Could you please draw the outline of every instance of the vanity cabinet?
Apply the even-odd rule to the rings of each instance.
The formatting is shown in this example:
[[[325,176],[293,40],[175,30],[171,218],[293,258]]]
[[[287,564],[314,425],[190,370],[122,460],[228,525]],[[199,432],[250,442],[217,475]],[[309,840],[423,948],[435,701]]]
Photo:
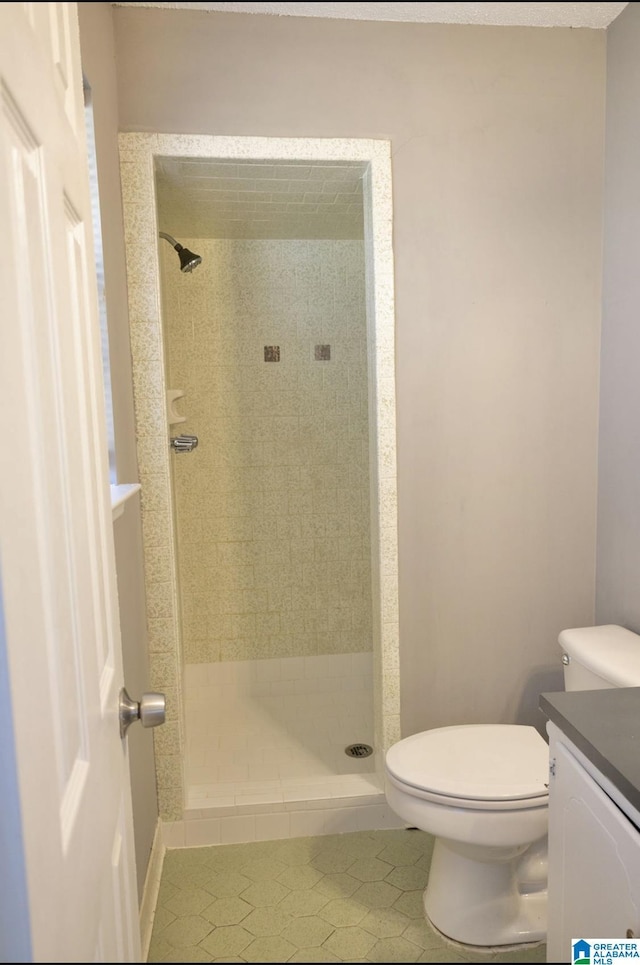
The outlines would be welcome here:
[[[572,938],[618,940],[640,936],[640,814],[554,723],[547,724],[550,741],[548,912],[547,962],[570,963]]]

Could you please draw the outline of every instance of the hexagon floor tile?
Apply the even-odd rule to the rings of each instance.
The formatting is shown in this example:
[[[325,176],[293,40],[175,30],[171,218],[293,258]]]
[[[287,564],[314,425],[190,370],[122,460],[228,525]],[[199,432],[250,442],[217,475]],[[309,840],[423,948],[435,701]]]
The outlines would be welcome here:
[[[476,949],[447,942],[425,922],[421,893],[427,878],[433,839],[423,831],[392,829],[276,841],[171,850],[166,852],[148,959],[149,962],[364,962],[546,962],[546,947],[543,943],[507,953],[478,953]]]

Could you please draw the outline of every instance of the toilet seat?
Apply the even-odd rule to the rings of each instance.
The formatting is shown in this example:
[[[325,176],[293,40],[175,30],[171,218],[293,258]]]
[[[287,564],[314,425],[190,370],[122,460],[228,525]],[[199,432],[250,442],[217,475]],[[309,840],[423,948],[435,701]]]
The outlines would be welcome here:
[[[409,795],[444,805],[482,810],[517,810],[534,807],[545,807],[548,802],[548,745],[534,728],[526,725],[494,725],[472,724],[438,728],[410,736],[393,745],[386,754],[385,766],[388,780]]]

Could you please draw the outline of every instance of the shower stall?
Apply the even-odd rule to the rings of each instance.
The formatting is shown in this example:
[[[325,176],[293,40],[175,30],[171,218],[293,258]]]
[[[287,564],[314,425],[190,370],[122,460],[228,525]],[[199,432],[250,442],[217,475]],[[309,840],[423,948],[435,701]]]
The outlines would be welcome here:
[[[381,388],[372,338],[372,286],[367,258],[365,190],[370,164],[360,159],[201,157],[153,155],[156,245],[159,296],[156,354],[166,405],[166,474],[172,578],[168,581],[175,619],[175,725],[157,738],[156,754],[161,802],[163,780],[174,783],[163,816],[176,822],[178,843],[232,840],[343,830],[396,823],[384,802],[380,773],[381,753],[399,734],[397,711],[397,662],[392,642],[398,619],[391,599],[381,611],[379,443],[375,399]],[[154,631],[161,611],[155,604],[159,589],[148,584],[152,667]],[[139,384],[149,374],[137,351],[135,318],[132,322],[134,377]],[[158,561],[158,536],[149,538],[147,578]],[[140,428],[144,526],[145,440]],[[395,537],[395,515],[382,521],[389,541]],[[149,411],[149,398],[139,401],[135,394],[138,421]],[[154,661],[167,679],[167,650]],[[149,524],[157,521],[150,496]]]

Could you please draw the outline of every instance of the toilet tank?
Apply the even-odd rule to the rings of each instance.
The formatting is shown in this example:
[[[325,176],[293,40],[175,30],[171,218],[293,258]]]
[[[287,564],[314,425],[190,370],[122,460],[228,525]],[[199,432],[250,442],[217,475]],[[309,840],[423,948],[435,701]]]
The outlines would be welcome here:
[[[562,630],[559,636],[559,643],[563,652],[564,683],[567,691],[604,689],[640,686],[640,635],[616,624]]]

